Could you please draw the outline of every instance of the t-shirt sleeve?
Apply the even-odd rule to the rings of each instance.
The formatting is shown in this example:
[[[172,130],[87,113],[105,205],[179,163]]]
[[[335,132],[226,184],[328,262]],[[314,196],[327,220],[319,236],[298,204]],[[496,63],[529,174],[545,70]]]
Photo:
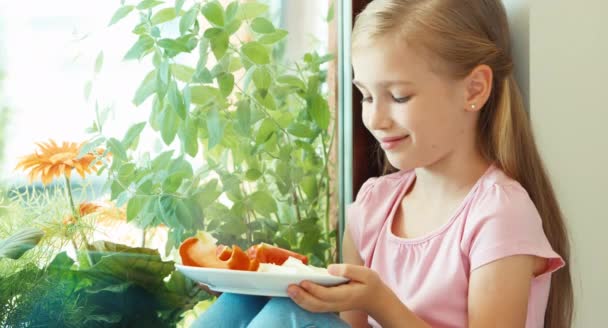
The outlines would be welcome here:
[[[500,185],[496,184],[485,191],[471,211],[467,219],[463,236],[462,249],[469,257],[471,271],[491,262],[513,255],[534,255],[548,260],[546,268],[541,274],[553,272],[565,265],[561,257],[552,248],[544,232],[540,215],[525,189],[518,184],[508,185]]]
[[[368,202],[373,186],[378,179],[379,178],[369,178],[361,187],[358,192],[354,202],[348,205],[346,209],[346,232],[349,233],[355,245],[356,249],[360,252],[362,247],[361,243],[363,236],[363,232],[365,216],[363,213],[367,208],[366,203]]]

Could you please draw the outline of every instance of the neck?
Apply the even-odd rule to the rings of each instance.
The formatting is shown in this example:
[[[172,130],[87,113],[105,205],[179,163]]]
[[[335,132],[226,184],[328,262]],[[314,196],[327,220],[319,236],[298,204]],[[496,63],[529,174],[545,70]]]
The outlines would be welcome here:
[[[453,153],[430,165],[416,169],[416,182],[411,192],[421,197],[428,199],[442,200],[460,196],[464,193],[468,192],[489,167],[490,163],[486,160],[475,149],[467,152],[462,152],[459,154]]]

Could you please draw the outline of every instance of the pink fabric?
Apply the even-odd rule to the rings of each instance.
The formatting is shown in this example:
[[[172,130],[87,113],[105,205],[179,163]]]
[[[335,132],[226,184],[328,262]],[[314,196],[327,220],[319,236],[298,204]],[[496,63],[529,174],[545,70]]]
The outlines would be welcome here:
[[[415,177],[415,171],[401,172],[368,180],[362,187],[355,200],[347,209],[348,230],[366,266],[376,270],[383,280],[399,297],[404,304],[433,327],[467,327],[467,300],[469,275],[475,269],[493,261],[509,256],[520,254],[534,255],[549,259],[549,264],[545,272],[534,278],[530,292],[526,328],[542,327],[549,293],[551,273],[563,266],[564,262],[558,254],[553,251],[544,233],[538,211],[522,186],[492,165],[477,182],[448,222],[437,230],[421,238],[406,239],[398,237],[391,232],[392,219],[400,201]],[[374,327],[380,326],[370,317],[368,322]]]

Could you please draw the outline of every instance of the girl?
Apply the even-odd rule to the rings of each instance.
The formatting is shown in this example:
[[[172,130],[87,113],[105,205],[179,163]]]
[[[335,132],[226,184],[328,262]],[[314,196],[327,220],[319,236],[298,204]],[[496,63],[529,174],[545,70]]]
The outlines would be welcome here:
[[[512,72],[513,68],[506,15],[500,0],[374,0],[357,17],[353,32],[352,57],[356,85],[363,95],[362,121],[380,144],[388,161],[398,172],[367,180],[349,207],[343,249],[344,264],[329,266],[330,273],[351,278],[350,284],[326,288],[306,281],[287,290],[297,308],[289,299],[273,299],[269,302],[245,300],[245,296],[223,295],[209,311],[209,320],[229,303],[236,313],[242,307],[251,309],[252,327],[263,322],[265,327],[277,326],[354,327],[570,327],[573,303],[571,278],[568,266],[569,248],[563,219],[552,188],[538,153]],[[331,312],[341,312],[342,321],[332,316]]]

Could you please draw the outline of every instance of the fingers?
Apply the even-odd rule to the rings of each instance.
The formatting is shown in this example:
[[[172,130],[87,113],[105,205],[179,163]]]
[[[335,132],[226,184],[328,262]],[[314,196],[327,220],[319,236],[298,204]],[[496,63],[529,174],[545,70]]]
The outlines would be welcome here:
[[[348,291],[352,289],[352,286],[344,285],[337,286],[333,287],[326,287],[307,281],[305,281],[300,284],[301,289],[302,288],[312,296],[322,301],[327,302],[335,302],[340,303],[346,301],[350,296]]]
[[[311,312],[331,312],[331,309],[329,309],[327,304],[316,298],[309,293],[304,289],[296,285],[291,285],[288,289],[288,294],[293,301],[301,307]]]
[[[355,281],[362,282],[366,283],[373,279],[374,271],[366,267],[362,266],[346,264],[331,264],[328,268],[328,272],[333,275],[345,277]]]

